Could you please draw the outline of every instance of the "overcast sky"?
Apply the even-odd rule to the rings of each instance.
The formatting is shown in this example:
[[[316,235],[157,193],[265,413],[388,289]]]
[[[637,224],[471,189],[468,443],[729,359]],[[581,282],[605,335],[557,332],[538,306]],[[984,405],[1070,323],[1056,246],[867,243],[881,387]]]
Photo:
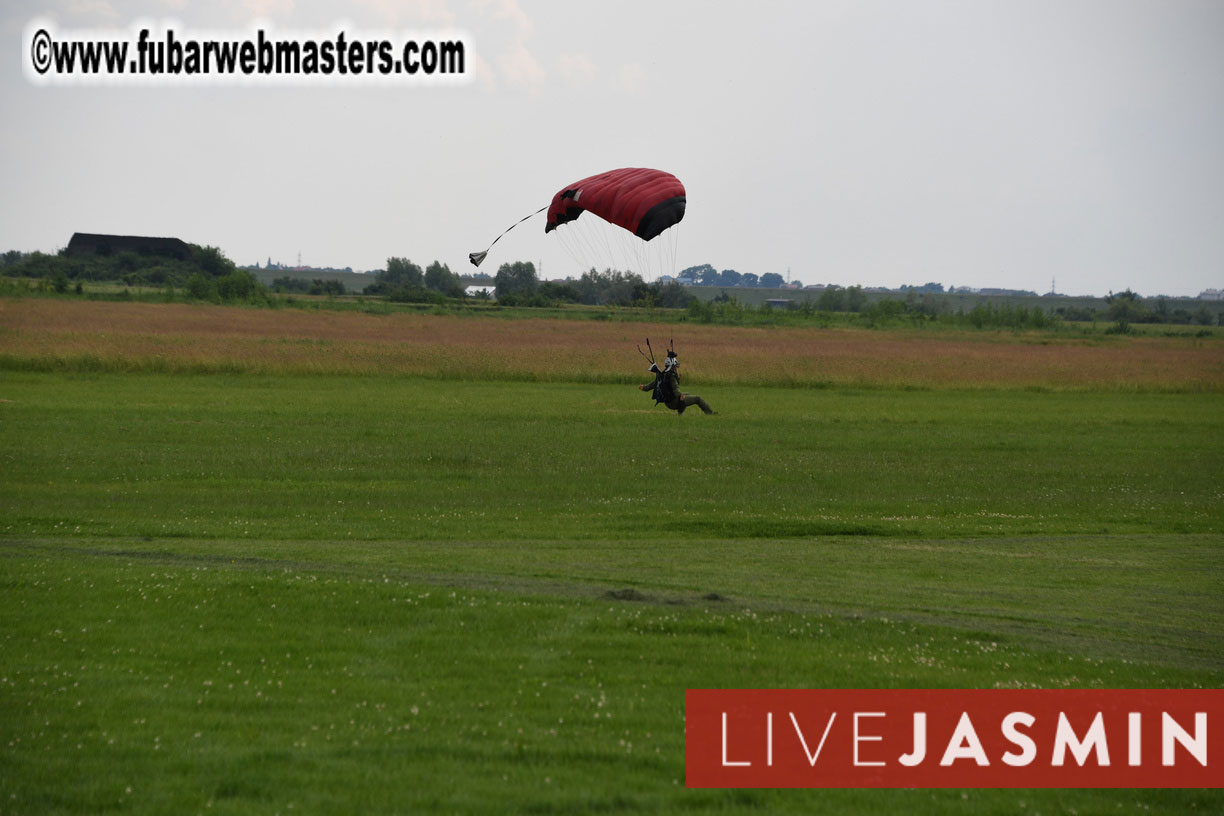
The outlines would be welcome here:
[[[347,3],[300,0],[40,0],[17,0],[0,10],[0,249],[56,251],[74,231],[169,236],[220,248],[239,265],[266,261],[377,270],[392,255],[468,270],[467,256],[579,177],[627,165],[673,171],[687,187],[688,207],[677,241],[677,268],[704,263],[745,272],[789,274],[807,284],[997,286],[1085,295],[1132,289],[1143,294],[1196,295],[1205,288],[1224,288],[1224,3],[1219,0],[1066,0],[710,3],[655,0],[599,3],[515,0],[359,0]],[[36,17],[52,20],[59,30],[129,28],[137,19],[177,20],[184,29],[243,31],[262,18],[278,29],[327,30],[341,20],[358,32],[454,29],[467,33],[469,81],[466,85],[339,84],[331,87],[37,87],[22,70],[22,32]],[[497,244],[482,270],[510,260],[544,261],[546,278],[581,271],[535,217]]]

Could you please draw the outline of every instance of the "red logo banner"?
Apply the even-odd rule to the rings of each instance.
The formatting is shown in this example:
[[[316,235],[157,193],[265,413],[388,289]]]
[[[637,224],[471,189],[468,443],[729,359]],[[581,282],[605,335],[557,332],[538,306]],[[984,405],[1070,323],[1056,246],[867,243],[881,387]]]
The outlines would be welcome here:
[[[686,758],[688,787],[975,788],[1125,787],[1177,788],[1224,787],[1224,696],[1223,690],[689,690],[686,699]]]

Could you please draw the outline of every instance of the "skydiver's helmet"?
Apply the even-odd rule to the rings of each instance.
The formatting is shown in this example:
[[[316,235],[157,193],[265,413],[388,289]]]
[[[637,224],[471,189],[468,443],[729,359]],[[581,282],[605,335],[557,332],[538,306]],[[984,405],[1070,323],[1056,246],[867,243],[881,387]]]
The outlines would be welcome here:
[[[674,351],[669,351],[665,364],[664,372],[670,372],[678,367],[678,359]]]

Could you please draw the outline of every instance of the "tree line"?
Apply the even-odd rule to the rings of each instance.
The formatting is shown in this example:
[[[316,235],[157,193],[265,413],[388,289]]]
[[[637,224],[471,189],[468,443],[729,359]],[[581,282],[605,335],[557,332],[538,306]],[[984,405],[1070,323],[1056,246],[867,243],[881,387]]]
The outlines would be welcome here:
[[[125,252],[70,255],[63,250],[55,254],[9,251],[0,256],[0,268],[6,276],[44,280],[54,292],[65,293],[71,288],[79,294],[83,291],[83,282],[116,282],[129,286],[149,286],[183,290],[191,299],[226,302],[266,299],[267,291],[250,272],[239,269],[217,248],[189,244],[190,253],[182,258],[151,252]]]
[[[1166,298],[1146,299],[1128,289],[1120,293],[1111,293],[1106,297],[1108,319],[1115,322],[1114,330],[1120,333],[1129,332],[1131,324],[1139,323],[1158,324],[1186,324],[1211,325],[1216,322],[1224,326],[1224,312],[1217,319],[1204,304],[1193,312],[1181,307],[1171,307]]]
[[[494,292],[498,302],[504,305],[533,306],[549,306],[564,303],[610,306],[640,306],[666,308],[686,308],[696,298],[677,283],[647,282],[637,273],[608,269],[601,272],[592,268],[576,280],[554,281],[540,281],[532,262],[515,262],[501,265],[494,279]]]
[[[1112,322],[1111,332],[1128,332],[1133,324],[1224,325],[1224,314],[1215,314],[1203,303],[1195,310],[1162,297],[1146,298],[1128,289],[1120,293],[1110,293],[1102,310],[1086,305],[1059,305],[1051,309],[987,301],[968,311],[956,311],[935,284],[909,288],[905,299],[884,298],[871,302],[861,286],[830,286],[791,305],[802,314],[841,312],[859,314],[872,323],[902,320],[939,320],[982,328],[1047,328],[1062,322]],[[213,302],[267,302],[270,293],[249,271],[237,268],[218,248],[193,245],[185,258],[131,251],[86,255],[27,253],[11,250],[0,255],[0,271],[7,277],[38,279],[52,292],[83,292],[82,282],[117,282],[129,286],[149,286],[180,290],[190,299]],[[509,306],[553,306],[562,304],[687,309],[692,320],[736,322],[753,309],[725,294],[703,303],[678,282],[647,282],[635,272],[590,269],[576,280],[541,281],[532,262],[502,263],[492,281],[497,302]],[[363,293],[396,302],[440,304],[466,297],[464,280],[443,263],[436,260],[424,268],[403,257],[390,257]],[[684,270],[679,277],[690,277],[707,285],[780,286],[783,278],[771,272],[757,277],[704,264]],[[272,282],[274,290],[321,295],[344,295],[343,284],[337,281],[305,281],[285,276]]]
[[[719,270],[707,263],[686,268],[678,274],[677,278],[691,280],[695,285],[720,287],[781,288],[786,282],[782,275],[770,272],[759,275],[752,273],[741,273],[732,269]],[[798,281],[791,281],[795,285],[803,285]]]
[[[406,258],[389,257],[385,269],[377,273],[374,283],[365,287],[362,294],[382,296],[392,301],[414,303],[443,302],[448,298],[465,298],[465,288],[459,276],[452,272],[448,265],[435,261],[424,269]]]

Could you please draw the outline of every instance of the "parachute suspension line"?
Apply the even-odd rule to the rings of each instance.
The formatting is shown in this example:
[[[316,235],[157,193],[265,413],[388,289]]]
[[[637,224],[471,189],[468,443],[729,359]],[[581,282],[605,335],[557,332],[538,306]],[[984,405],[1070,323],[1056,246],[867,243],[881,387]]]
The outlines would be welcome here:
[[[582,243],[578,249],[579,255],[578,261],[589,263],[589,267],[581,270],[585,274],[590,268],[598,272],[597,259],[602,258],[606,260],[609,256],[600,252],[597,240],[603,238],[606,246],[606,236],[598,235],[600,223],[594,220],[588,215],[586,221],[580,219],[572,223],[579,226],[574,236]]]
[[[574,263],[579,277],[592,269],[601,274],[609,270],[636,274],[648,283],[655,283],[664,275],[675,275],[679,230],[674,226],[662,232],[650,241],[644,241],[628,231],[602,220],[590,213],[584,213],[581,217],[558,226],[551,234],[550,240],[555,240]]]
[[[619,228],[593,216],[588,215],[585,219],[579,219],[571,224],[580,225],[575,235],[581,242],[579,262],[586,262],[587,266],[583,270],[583,274],[592,268],[599,273],[622,264],[620,253],[613,248],[610,238]],[[604,262],[606,269],[599,269],[599,260]]]
[[[650,248],[648,242],[639,242],[633,246],[639,268],[636,272],[648,283],[657,278],[657,269],[654,268],[657,254],[654,250]]]
[[[602,238],[606,255],[605,256],[615,265],[620,257],[620,253],[612,248],[611,234],[614,227],[609,227],[608,229],[598,229],[598,237]]]
[[[591,216],[580,218],[558,227],[553,233],[565,251],[578,267],[578,278],[592,268],[589,264],[592,259],[600,257],[593,239]]]
[[[583,262],[584,252],[582,247],[583,239],[583,228],[578,225],[584,220],[580,218],[555,228],[552,234],[561,245],[564,250],[574,263],[580,266]],[[580,269],[579,276],[584,273],[586,269]]]
[[[673,228],[667,231],[673,233],[670,239],[671,245],[671,254],[668,272],[673,278],[678,277],[677,263],[679,236],[678,231]]]
[[[469,260],[474,266],[478,267],[485,258],[492,247],[502,237],[518,225],[548,208],[547,204],[546,206],[524,217],[513,224],[496,237],[484,251],[469,253]]]

